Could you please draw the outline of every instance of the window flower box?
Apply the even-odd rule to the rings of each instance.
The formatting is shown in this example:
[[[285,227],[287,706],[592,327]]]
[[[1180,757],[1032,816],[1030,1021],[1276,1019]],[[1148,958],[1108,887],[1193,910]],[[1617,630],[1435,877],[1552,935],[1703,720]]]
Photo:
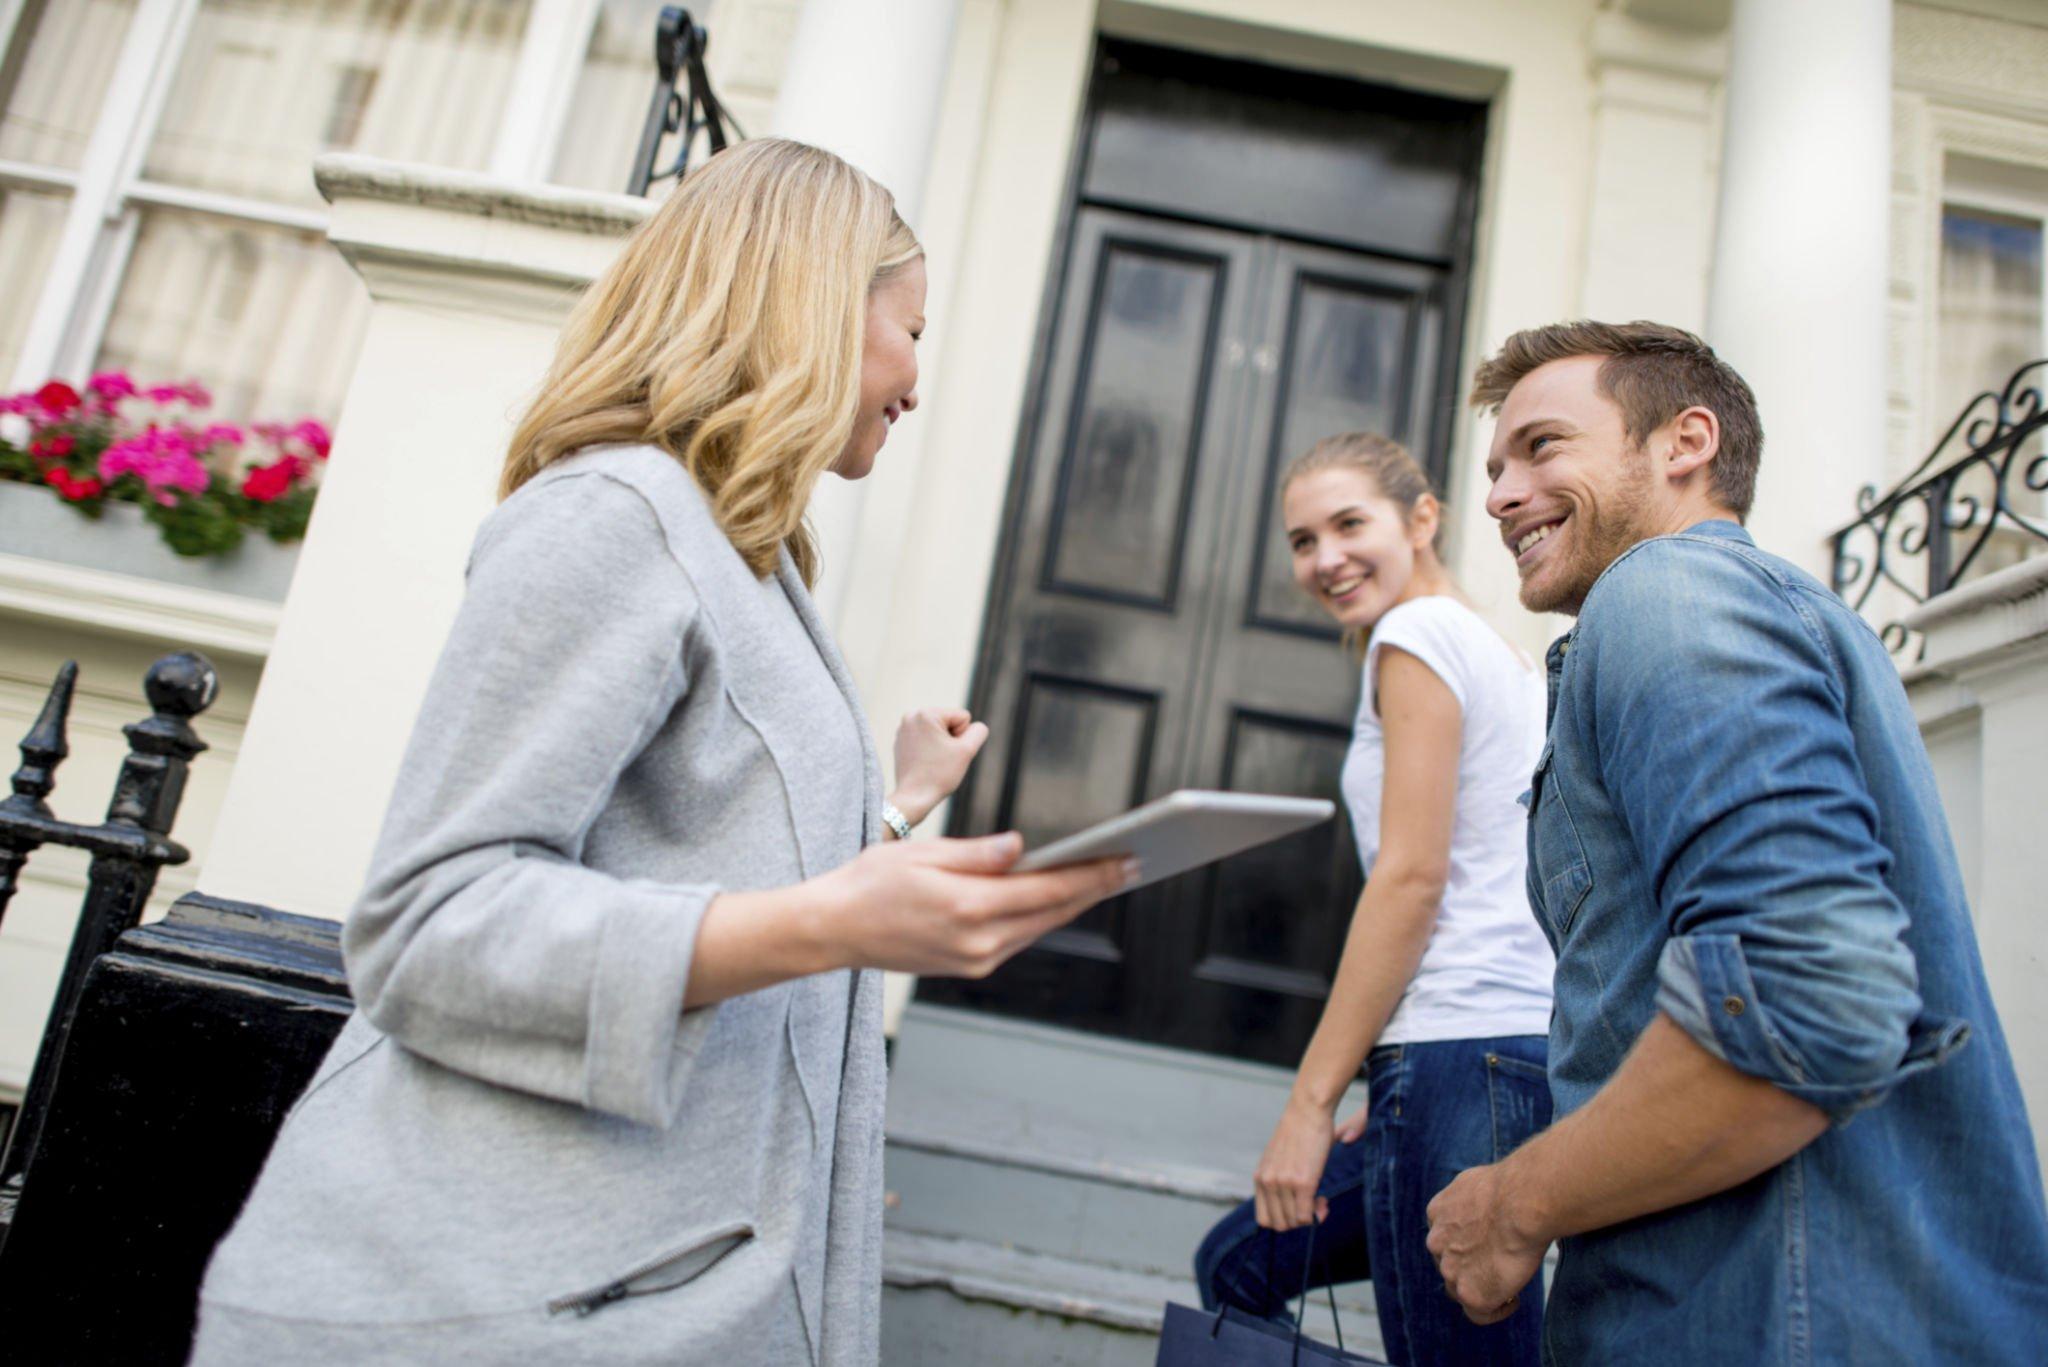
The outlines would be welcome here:
[[[272,601],[282,601],[315,497],[330,438],[321,422],[235,424],[203,421],[197,417],[212,401],[197,383],[139,387],[124,373],[95,374],[82,391],[55,380],[30,393],[0,399],[0,551]]]
[[[0,481],[0,552],[276,602],[283,602],[298,555],[298,543],[281,544],[259,536],[247,536],[233,551],[201,557],[183,556],[171,550],[137,504],[109,503],[95,521],[74,517],[47,491],[25,483]]]

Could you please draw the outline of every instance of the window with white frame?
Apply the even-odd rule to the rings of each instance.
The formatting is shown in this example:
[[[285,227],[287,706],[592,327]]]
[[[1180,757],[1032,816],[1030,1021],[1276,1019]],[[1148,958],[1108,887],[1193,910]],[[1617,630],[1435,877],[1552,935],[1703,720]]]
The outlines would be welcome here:
[[[201,379],[225,416],[336,415],[368,310],[360,284],[324,240],[326,213],[309,173],[314,156],[339,150],[597,189],[622,190],[653,88],[655,0],[0,0],[0,282],[10,303],[0,311],[0,381],[16,389],[112,367],[160,380]],[[691,9],[716,35],[708,55],[714,78],[746,124],[765,122],[799,0],[723,0]]]
[[[1944,168],[1939,255],[1938,314],[1933,386],[1932,434],[1938,438],[1974,398],[1987,391],[1997,392],[2020,367],[2048,356],[2048,170],[1951,153]],[[2040,542],[2002,526],[1971,564],[1971,578],[2040,551]],[[2016,473],[2005,480],[2005,496],[2014,512],[2039,519],[2048,510],[2041,495]],[[1995,496],[1988,471],[1978,468],[1966,473],[1957,491],[1973,500],[1979,518]],[[2023,472],[2041,452],[2034,448],[2019,454],[2014,469]],[[2048,373],[2034,371],[2025,385],[2048,391]],[[1949,447],[1950,456],[1960,453],[1967,431]]]
[[[1935,417],[1944,426],[1975,394],[2000,387],[2019,366],[2048,354],[2048,273],[2044,273],[2044,229],[2048,229],[2048,171],[1952,154],[1946,166],[1941,220],[1938,359],[1935,377]]]

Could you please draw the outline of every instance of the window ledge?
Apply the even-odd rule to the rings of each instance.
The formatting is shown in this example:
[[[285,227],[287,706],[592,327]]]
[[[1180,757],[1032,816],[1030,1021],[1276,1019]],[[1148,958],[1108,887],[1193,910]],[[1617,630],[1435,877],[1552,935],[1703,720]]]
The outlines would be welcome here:
[[[332,205],[350,199],[380,201],[446,210],[464,215],[505,220],[621,239],[654,213],[657,206],[644,198],[545,185],[511,182],[482,173],[399,162],[353,153],[327,153],[314,159],[313,173],[317,189]]]
[[[115,635],[211,651],[224,656],[261,661],[268,656],[282,612],[281,604],[19,555],[0,553],[0,614],[80,626]]]

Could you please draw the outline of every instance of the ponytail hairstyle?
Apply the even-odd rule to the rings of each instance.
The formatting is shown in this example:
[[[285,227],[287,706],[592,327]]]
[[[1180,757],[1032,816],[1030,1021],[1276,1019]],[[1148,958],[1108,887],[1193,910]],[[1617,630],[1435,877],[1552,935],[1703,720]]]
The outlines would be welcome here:
[[[843,452],[856,420],[868,294],[878,282],[923,254],[880,184],[828,151],[785,139],[741,142],[691,172],[585,293],[566,324],[542,389],[514,432],[499,483],[505,498],[548,466],[584,447],[607,443],[652,443],[676,458],[696,480],[721,528],[756,576],[767,577],[786,547],[807,586],[816,584],[819,553],[804,516],[816,482]]]

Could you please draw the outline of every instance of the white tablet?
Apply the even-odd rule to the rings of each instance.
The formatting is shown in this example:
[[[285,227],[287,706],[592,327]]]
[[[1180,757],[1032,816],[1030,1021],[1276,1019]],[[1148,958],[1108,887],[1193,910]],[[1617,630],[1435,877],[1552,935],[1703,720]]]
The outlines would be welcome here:
[[[1136,856],[1142,863],[1141,887],[1323,822],[1333,816],[1336,807],[1328,800],[1229,792],[1183,789],[1023,855],[1012,872],[1027,872],[1111,856]]]

